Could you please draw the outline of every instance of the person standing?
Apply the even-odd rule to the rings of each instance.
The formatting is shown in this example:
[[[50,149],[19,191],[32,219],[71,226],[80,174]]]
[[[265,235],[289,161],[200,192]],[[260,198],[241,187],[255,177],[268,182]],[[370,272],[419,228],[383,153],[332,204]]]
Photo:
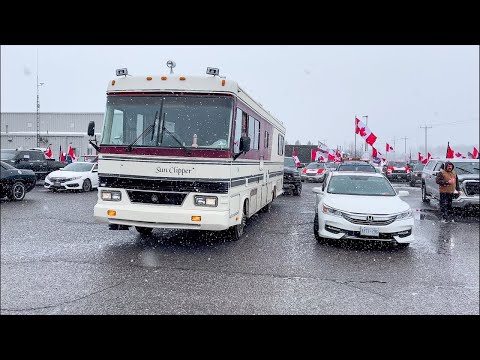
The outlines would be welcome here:
[[[453,221],[452,214],[453,216],[453,209],[452,202],[456,191],[460,196],[460,191],[458,177],[454,170],[454,166],[452,162],[446,161],[436,176],[436,182],[439,186],[440,198],[440,207],[442,215],[443,222]]]

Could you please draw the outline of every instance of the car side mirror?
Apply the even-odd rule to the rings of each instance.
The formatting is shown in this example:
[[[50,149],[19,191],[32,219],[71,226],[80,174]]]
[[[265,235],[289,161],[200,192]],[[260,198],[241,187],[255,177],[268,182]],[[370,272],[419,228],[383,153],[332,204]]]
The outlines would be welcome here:
[[[323,194],[323,189],[320,187],[314,187],[313,189],[312,187],[312,192],[313,192],[317,194]]]
[[[240,139],[240,141],[239,148],[240,152],[248,152],[250,149],[250,144],[251,140],[250,137],[246,136],[242,136]]]
[[[398,192],[398,196],[401,197],[405,197],[409,196],[409,192],[404,190],[401,190]]]
[[[88,136],[94,136],[95,130],[95,123],[94,121],[90,121],[88,125],[88,130],[87,132]]]

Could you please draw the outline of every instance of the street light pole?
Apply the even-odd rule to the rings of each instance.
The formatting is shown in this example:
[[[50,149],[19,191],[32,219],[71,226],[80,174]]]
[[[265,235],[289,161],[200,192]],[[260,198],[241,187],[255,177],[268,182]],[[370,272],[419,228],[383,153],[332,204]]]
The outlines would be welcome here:
[[[37,84],[36,82],[37,91],[37,95],[36,114],[36,125],[37,133],[36,135],[37,147],[40,147],[40,115],[39,111],[40,111],[39,91],[39,87],[43,85],[45,83],[39,83],[38,74],[38,48],[37,51],[37,72],[36,76]]]
[[[399,139],[404,139],[405,141],[405,149],[404,147],[405,160],[406,162],[407,157],[406,152],[407,144],[407,140],[408,138],[406,137],[401,138]]]
[[[424,128],[425,130],[425,157],[428,158],[427,141],[427,130],[430,128],[432,128],[432,126],[427,126],[427,124],[424,125],[426,126],[420,126],[420,128]]]
[[[366,118],[366,122],[365,123],[368,128],[368,115],[362,117]],[[365,142],[365,151],[368,152],[368,143]]]

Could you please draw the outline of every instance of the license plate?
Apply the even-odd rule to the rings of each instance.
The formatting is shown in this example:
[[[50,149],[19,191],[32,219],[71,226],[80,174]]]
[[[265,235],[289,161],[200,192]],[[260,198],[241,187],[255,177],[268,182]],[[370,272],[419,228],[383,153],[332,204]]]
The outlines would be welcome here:
[[[361,227],[360,230],[360,235],[368,236],[379,237],[379,230],[378,228],[366,227]]]
[[[54,183],[55,186],[60,186],[60,182],[56,181]]]

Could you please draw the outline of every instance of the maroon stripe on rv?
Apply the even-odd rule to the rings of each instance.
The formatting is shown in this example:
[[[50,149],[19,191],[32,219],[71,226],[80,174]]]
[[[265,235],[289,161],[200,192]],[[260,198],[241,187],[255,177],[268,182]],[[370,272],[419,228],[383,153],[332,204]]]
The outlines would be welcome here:
[[[149,148],[142,147],[132,148],[132,151],[127,151],[125,146],[100,146],[100,153],[105,154],[116,154],[139,155],[173,156],[182,157],[218,158],[232,158],[233,156],[231,150],[221,150],[199,149],[190,149],[186,150],[181,148],[163,148],[147,147]]]

